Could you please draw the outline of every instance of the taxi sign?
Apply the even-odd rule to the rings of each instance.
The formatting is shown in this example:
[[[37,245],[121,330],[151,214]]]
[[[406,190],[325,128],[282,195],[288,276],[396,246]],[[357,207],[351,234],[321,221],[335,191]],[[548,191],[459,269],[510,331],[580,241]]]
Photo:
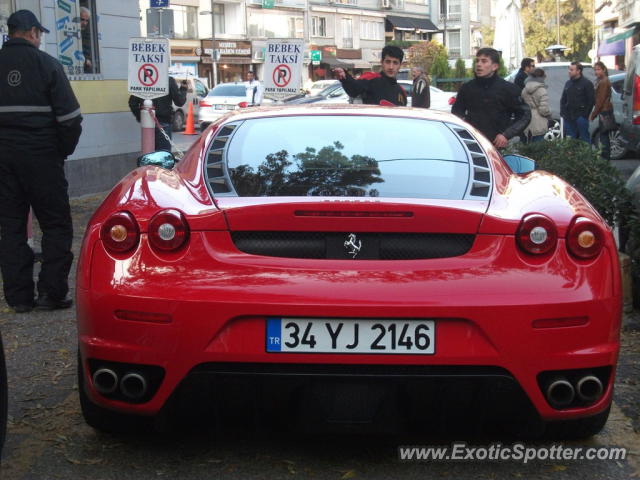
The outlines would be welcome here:
[[[128,92],[140,98],[151,99],[166,96],[169,92],[168,72],[170,61],[170,53],[169,40],[165,38],[140,38],[130,38],[129,47],[128,82]]]
[[[284,98],[299,93],[302,83],[302,72],[304,52],[304,41],[301,39],[274,39],[267,41],[267,45],[265,51],[265,55],[263,79],[264,85],[264,94],[276,98]]]

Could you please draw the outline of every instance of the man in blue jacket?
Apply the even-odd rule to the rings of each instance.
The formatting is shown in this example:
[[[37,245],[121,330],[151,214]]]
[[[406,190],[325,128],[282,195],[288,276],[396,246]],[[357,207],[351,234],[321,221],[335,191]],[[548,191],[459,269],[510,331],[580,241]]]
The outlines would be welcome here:
[[[589,132],[589,122],[588,118],[595,102],[595,95],[593,83],[582,76],[583,66],[578,62],[572,62],[568,69],[569,79],[565,84],[560,103],[561,108],[560,112],[564,122],[565,135],[591,143]]]

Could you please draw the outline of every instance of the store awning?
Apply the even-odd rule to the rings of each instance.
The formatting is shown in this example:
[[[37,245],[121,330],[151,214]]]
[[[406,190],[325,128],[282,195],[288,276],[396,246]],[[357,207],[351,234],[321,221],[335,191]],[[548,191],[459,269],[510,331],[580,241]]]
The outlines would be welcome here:
[[[635,32],[635,28],[631,28],[627,30],[626,31],[614,34],[605,39],[603,43],[614,43],[623,40],[632,36]]]
[[[354,68],[353,62],[345,62],[334,57],[330,55],[323,55],[320,64],[326,64],[332,67],[338,67],[346,69]]]
[[[368,62],[364,60],[358,59],[337,59],[340,61],[354,66],[351,68],[362,69],[369,69],[373,66]]]
[[[386,19],[394,29],[411,31],[415,30],[419,30],[423,32],[436,32],[440,31],[428,18],[423,18],[394,16],[388,15]]]

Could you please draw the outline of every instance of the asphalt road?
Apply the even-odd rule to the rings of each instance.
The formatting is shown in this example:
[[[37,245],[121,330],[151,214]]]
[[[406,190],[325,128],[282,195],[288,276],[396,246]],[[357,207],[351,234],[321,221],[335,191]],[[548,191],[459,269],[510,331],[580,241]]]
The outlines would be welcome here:
[[[589,441],[565,442],[564,446],[603,447],[616,446],[628,448],[626,460],[561,461],[539,460],[528,463],[487,461],[408,463],[398,461],[397,446],[402,445],[449,445],[448,440],[428,436],[355,435],[344,432],[316,435],[294,429],[286,433],[261,427],[250,421],[222,429],[206,426],[170,434],[139,434],[113,435],[98,433],[84,423],[78,403],[76,372],[76,331],[74,311],[39,312],[17,315],[0,302],[0,328],[4,336],[8,367],[10,415],[7,440],[0,469],[0,478],[15,480],[65,479],[117,480],[174,479],[196,480],[220,478],[231,479],[373,479],[406,478],[505,479],[516,478],[539,479],[629,479],[640,474],[640,311],[626,316],[612,414],[603,432]],[[75,231],[74,250],[77,255],[86,222],[104,195],[73,199],[72,204]],[[489,439],[470,439],[469,444],[488,446]],[[543,442],[526,446],[553,446]]]

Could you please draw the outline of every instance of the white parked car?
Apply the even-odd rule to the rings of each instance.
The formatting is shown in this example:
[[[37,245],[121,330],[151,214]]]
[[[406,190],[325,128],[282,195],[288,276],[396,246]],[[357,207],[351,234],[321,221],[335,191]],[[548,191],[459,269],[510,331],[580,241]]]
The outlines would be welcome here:
[[[236,82],[232,83],[222,83],[210,90],[205,98],[200,101],[200,105],[198,119],[198,124],[202,132],[208,125],[229,111],[245,107],[250,106],[250,99],[247,94],[246,86],[244,82]]]
[[[431,109],[436,110],[450,112],[455,99],[455,92],[446,92],[436,87],[430,86],[431,104]],[[314,101],[300,101],[295,103],[317,103],[324,104],[349,103],[349,97],[341,87],[336,87],[330,90],[329,87],[325,89],[326,94],[325,98],[319,98]],[[412,90],[413,82],[409,80],[397,80],[407,94],[407,106],[411,106],[412,102]],[[307,100],[311,100],[309,97]]]
[[[313,96],[318,94],[327,87],[334,84],[336,84],[340,81],[333,79],[326,80],[320,80],[313,82],[307,90],[309,96]]]

